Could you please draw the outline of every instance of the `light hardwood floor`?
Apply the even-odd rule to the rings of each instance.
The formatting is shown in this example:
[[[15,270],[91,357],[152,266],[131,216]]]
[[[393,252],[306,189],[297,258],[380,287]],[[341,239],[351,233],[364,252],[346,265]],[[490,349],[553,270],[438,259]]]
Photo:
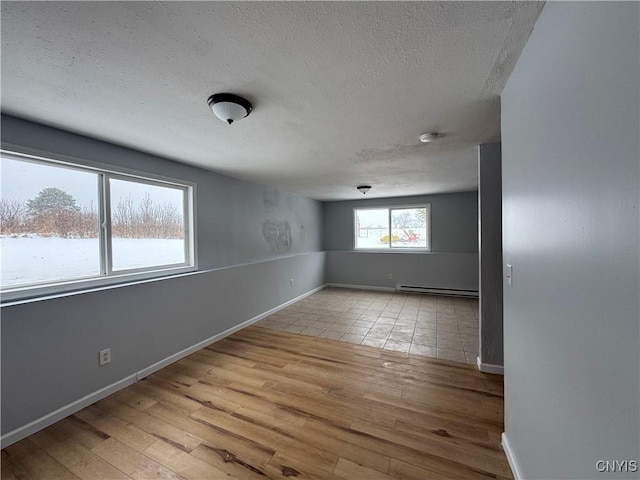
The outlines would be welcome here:
[[[417,480],[513,478],[500,444],[503,427],[503,390],[502,377],[483,374],[466,364],[325,339],[250,327],[214,344],[2,451],[2,479],[183,479],[339,479],[344,480],[413,479]]]

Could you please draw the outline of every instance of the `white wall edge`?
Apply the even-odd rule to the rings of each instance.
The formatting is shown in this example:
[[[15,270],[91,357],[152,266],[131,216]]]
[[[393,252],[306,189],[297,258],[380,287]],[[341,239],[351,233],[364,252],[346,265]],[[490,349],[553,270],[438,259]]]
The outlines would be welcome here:
[[[504,375],[504,366],[492,364],[482,363],[480,358],[478,355],[477,360],[477,366],[480,371],[484,373],[496,374],[500,375]]]
[[[324,284],[224,331],[170,356],[120,380],[85,396],[73,402],[39,418],[0,437],[0,448],[5,448],[55,423],[100,400],[114,393],[195,352],[265,318],[270,315],[304,298],[323,289],[328,285]]]
[[[325,287],[339,288],[354,289],[367,290],[386,291],[395,292],[395,287],[382,287],[362,285],[341,284],[339,283],[327,283]]]
[[[502,439],[501,443],[511,469],[515,480],[523,480],[524,478],[521,473],[514,453],[510,445],[506,432],[503,432],[501,437]]]

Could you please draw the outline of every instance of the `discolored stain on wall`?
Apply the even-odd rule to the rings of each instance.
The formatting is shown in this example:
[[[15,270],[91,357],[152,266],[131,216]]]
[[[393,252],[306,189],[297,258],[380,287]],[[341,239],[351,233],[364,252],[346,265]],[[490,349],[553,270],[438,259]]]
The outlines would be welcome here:
[[[301,244],[305,244],[306,242],[307,235],[306,228],[304,224],[300,223],[299,226],[299,236]]]
[[[262,232],[265,239],[270,247],[272,253],[285,253],[290,251],[292,247],[292,239],[291,228],[289,222],[285,220],[266,220],[262,225]]]

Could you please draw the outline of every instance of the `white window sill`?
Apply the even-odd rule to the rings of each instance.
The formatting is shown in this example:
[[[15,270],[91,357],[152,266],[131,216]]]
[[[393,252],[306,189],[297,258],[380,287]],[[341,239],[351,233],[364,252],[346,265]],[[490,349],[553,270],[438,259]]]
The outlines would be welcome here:
[[[11,306],[76,295],[145,283],[163,280],[198,273],[197,266],[181,266],[175,268],[120,275],[100,278],[84,279],[40,286],[36,286],[4,291],[0,295],[0,302],[2,307]]]
[[[363,253],[392,253],[394,254],[403,253],[421,254],[438,253],[427,249],[407,248],[398,248],[394,249],[355,249],[348,252]]]

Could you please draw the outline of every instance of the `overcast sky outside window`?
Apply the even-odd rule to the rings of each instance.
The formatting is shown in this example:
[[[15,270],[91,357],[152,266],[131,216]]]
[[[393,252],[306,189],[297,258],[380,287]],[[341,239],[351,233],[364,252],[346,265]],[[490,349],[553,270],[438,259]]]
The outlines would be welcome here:
[[[97,177],[95,173],[67,168],[37,164],[28,162],[3,158],[0,162],[0,197],[25,203],[29,200],[34,198],[45,188],[54,187],[64,191],[74,197],[78,206],[89,206],[93,200],[93,207],[97,209]],[[182,193],[176,194],[179,190],[150,187],[150,185],[127,182],[125,188],[119,188],[117,194],[113,195],[112,201],[117,204],[119,197],[131,195],[134,202],[141,200],[146,192],[153,191],[153,201],[173,204],[180,212],[182,208]]]
[[[360,223],[360,228],[370,228],[381,227],[388,228],[388,209],[368,209],[366,210],[358,210],[358,216]]]

